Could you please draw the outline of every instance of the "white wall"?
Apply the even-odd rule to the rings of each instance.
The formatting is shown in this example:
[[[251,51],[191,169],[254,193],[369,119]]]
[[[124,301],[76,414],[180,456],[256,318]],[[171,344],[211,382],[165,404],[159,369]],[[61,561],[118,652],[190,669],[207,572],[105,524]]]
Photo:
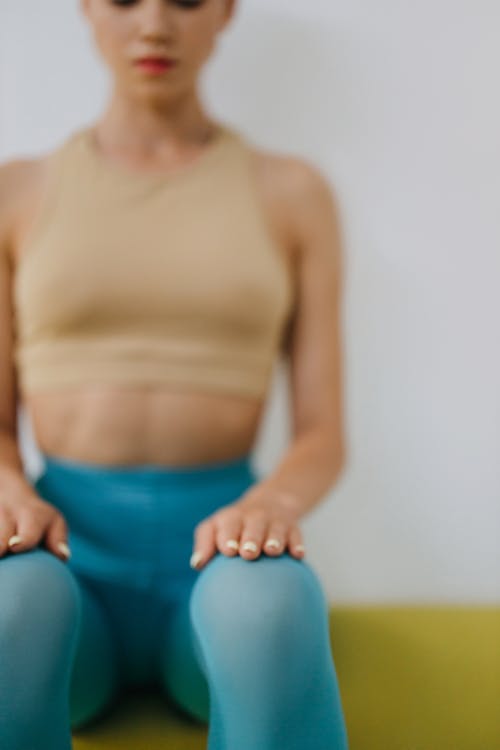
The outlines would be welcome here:
[[[336,488],[303,522],[309,560],[321,574],[331,602],[500,602],[500,355],[498,330],[500,261],[500,170],[498,76],[500,6],[491,0],[352,1],[348,3],[288,0],[241,0],[238,15],[206,71],[206,102],[210,110],[232,121],[268,148],[299,154],[318,164],[330,177],[341,204],[346,258],[344,318],[346,407],[350,462]],[[98,116],[106,97],[106,78],[75,0],[52,0],[49,5],[25,0],[1,0],[0,15],[0,157],[42,151],[60,140],[69,130]],[[259,441],[257,460],[263,470],[270,469],[286,446],[287,420],[283,373],[278,371]]]

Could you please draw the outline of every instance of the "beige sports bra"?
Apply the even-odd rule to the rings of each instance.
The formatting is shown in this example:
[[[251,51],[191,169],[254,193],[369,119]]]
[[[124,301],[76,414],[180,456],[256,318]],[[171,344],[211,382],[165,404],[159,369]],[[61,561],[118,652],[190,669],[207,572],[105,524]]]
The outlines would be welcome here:
[[[90,126],[74,131],[48,156],[49,180],[43,201],[22,248],[14,278],[15,360],[21,393],[92,383],[137,384],[174,384],[180,387],[261,397],[265,393],[293,306],[294,288],[287,261],[270,234],[257,191],[247,139],[233,127],[219,123],[216,137],[197,160],[174,172],[134,172],[104,158],[94,144]]]

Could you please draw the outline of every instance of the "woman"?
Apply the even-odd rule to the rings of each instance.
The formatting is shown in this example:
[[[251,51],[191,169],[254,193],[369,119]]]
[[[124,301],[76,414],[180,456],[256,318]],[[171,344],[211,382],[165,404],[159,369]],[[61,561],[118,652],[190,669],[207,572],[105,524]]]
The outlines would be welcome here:
[[[82,0],[81,6],[113,79],[112,95],[99,122],[76,131],[43,158],[10,160],[0,167],[1,326],[0,331],[0,653],[0,735],[2,750],[68,750],[72,732],[103,716],[126,687],[157,685],[186,716],[208,723],[209,750],[341,750],[348,744],[329,638],[327,601],[318,577],[306,560],[299,522],[333,484],[343,462],[339,335],[340,255],[336,210],[328,183],[316,169],[298,158],[259,151],[236,129],[207,117],[196,92],[199,72],[236,8],[233,0]],[[293,442],[274,472],[258,477],[250,458],[276,354],[289,356],[294,426]],[[30,416],[45,468],[34,484],[25,476],[17,439],[16,410],[18,392]]]

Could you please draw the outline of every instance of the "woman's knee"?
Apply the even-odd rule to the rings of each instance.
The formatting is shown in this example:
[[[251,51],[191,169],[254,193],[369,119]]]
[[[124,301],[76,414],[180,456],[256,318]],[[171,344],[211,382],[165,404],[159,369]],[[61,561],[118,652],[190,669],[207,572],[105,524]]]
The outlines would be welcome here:
[[[193,624],[199,629],[219,631],[223,623],[227,624],[227,632],[237,627],[240,634],[244,628],[252,632],[268,633],[283,632],[285,627],[289,635],[296,632],[299,639],[301,627],[316,628],[324,631],[327,620],[327,602],[321,582],[314,569],[303,559],[296,559],[287,552],[278,557],[271,557],[263,554],[257,559],[250,561],[239,556],[231,557],[219,553],[201,570],[191,593],[190,611]]]
[[[52,643],[59,634],[62,638],[68,634],[73,634],[77,628],[81,606],[78,586],[73,574],[66,563],[44,548],[37,547],[23,552],[10,554],[0,559],[0,600],[2,604],[0,611],[0,639],[9,638],[9,648],[14,643],[24,643],[22,634],[26,635],[26,642],[32,647],[34,638],[38,632],[42,640],[44,635],[49,635]]]

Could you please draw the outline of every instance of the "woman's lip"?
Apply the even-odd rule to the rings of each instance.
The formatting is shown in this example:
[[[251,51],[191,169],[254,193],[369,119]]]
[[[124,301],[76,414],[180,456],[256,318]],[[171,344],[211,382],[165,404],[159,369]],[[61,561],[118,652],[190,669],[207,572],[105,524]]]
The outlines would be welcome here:
[[[174,60],[162,58],[141,58],[136,60],[135,59],[135,64],[142,68],[144,70],[154,73],[163,72],[163,71],[172,67],[176,64],[176,61]]]
[[[150,64],[148,63],[154,64],[171,65],[175,64],[175,60],[167,58],[155,57],[145,57],[143,58],[139,58],[135,60],[136,63],[141,64]]]

